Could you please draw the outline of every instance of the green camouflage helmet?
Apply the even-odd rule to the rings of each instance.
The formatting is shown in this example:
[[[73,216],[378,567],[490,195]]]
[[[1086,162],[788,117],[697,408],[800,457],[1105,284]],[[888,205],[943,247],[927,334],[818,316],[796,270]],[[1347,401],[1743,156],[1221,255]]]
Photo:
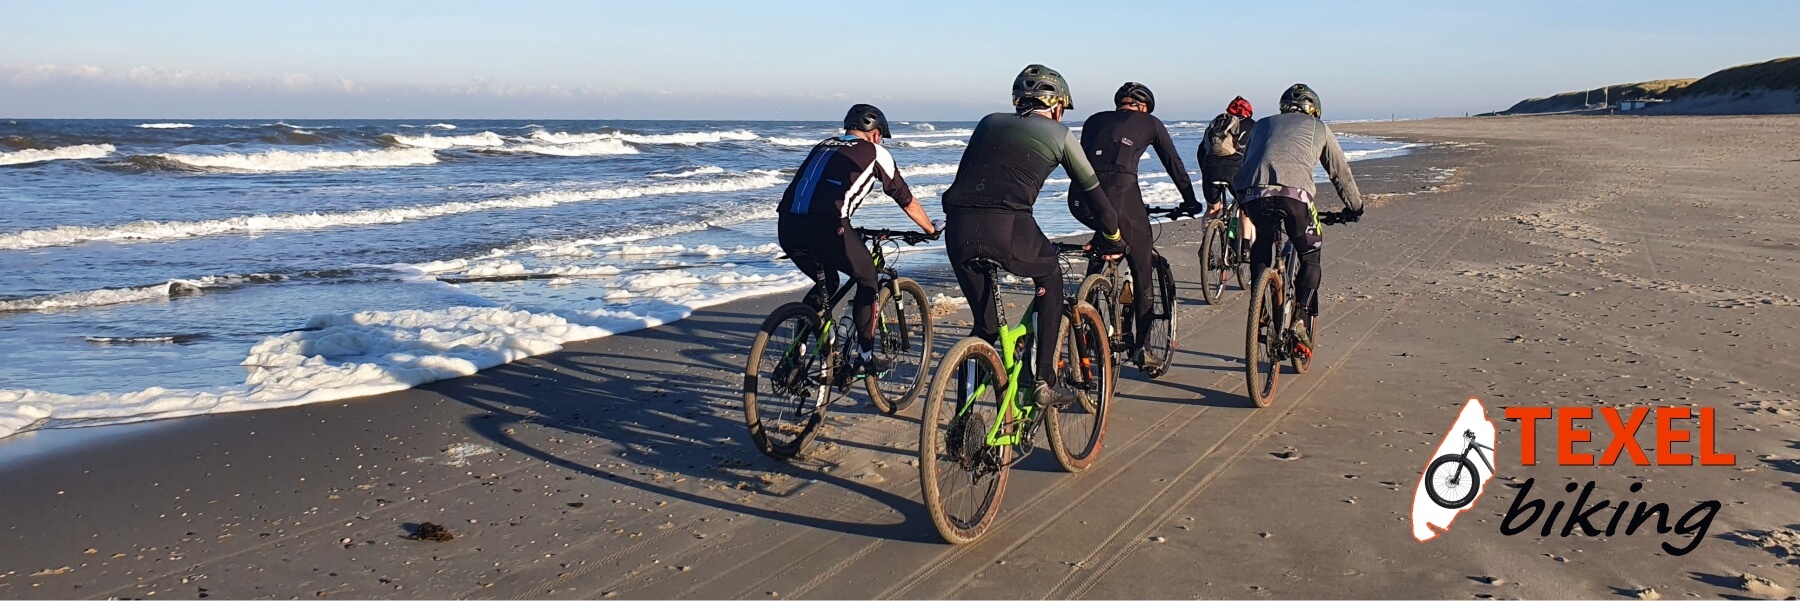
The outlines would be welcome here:
[[[1015,107],[1026,108],[1022,103],[1031,98],[1042,103],[1043,107],[1051,107],[1061,104],[1065,110],[1073,110],[1072,96],[1066,81],[1059,72],[1039,64],[1028,65],[1015,79],[1012,94]]]

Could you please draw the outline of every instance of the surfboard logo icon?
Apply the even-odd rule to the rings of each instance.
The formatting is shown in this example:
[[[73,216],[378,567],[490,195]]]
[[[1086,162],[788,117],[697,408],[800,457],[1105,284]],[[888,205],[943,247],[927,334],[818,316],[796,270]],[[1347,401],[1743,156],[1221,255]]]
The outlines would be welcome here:
[[[1423,470],[1413,501],[1411,516],[1413,535],[1420,543],[1434,538],[1442,531],[1447,531],[1457,515],[1471,508],[1494,473],[1494,456],[1496,440],[1496,426],[1486,418],[1485,409],[1477,398],[1470,398]]]

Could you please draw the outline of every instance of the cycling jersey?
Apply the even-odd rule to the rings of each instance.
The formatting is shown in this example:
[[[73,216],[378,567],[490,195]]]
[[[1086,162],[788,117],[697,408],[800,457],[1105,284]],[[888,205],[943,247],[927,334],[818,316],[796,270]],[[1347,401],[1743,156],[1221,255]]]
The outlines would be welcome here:
[[[1080,144],[1068,127],[1057,121],[1031,114],[994,113],[982,119],[971,136],[952,184],[943,194],[943,207],[946,215],[988,212],[1031,213],[1044,181],[1060,165],[1071,179],[1071,190],[1088,192],[1104,201],[1094,169],[1084,156]],[[1117,231],[1116,215],[1107,214],[1098,218],[1105,231]]]
[[[903,208],[915,202],[915,198],[899,172],[890,153],[880,145],[847,134],[820,142],[813,149],[784,193],[777,210],[782,214],[825,215],[848,218],[858,209],[877,181],[882,184],[884,192]]]
[[[1113,110],[1094,114],[1084,122],[1081,143],[1091,163],[1097,172],[1118,172],[1136,175],[1144,152],[1153,146],[1156,150],[1158,158],[1185,201],[1191,204],[1196,201],[1190,177],[1168,132],[1161,120],[1147,113],[1130,110]]]
[[[1243,165],[1233,184],[1234,190],[1242,191],[1265,186],[1278,186],[1294,188],[1305,191],[1309,198],[1299,199],[1308,202],[1317,194],[1312,174],[1314,165],[1322,165],[1345,205],[1352,210],[1361,210],[1362,201],[1347,159],[1333,134],[1322,121],[1305,113],[1283,113],[1257,121],[1253,129]]]

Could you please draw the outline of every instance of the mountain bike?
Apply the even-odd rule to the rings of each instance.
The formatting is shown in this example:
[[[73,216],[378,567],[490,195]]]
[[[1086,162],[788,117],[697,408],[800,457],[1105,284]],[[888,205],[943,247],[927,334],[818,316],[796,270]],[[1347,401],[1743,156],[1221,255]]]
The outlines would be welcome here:
[[[1492,463],[1482,450],[1493,452],[1493,447],[1477,443],[1475,432],[1466,429],[1463,435],[1466,442],[1465,449],[1459,454],[1447,453],[1436,458],[1427,468],[1425,474],[1425,486],[1428,496],[1439,506],[1448,509],[1456,509],[1469,505],[1479,494],[1481,478],[1475,464],[1468,457],[1472,453],[1480,459],[1490,475],[1495,472]]]
[[[802,453],[814,438],[831,403],[846,396],[858,373],[851,361],[856,349],[853,307],[847,304],[837,320],[830,319],[834,310],[856,287],[853,282],[845,282],[820,309],[799,301],[783,304],[766,318],[753,342],[747,361],[743,388],[746,424],[757,447],[772,459],[785,460]],[[921,394],[932,344],[933,326],[924,289],[915,281],[898,275],[888,255],[898,252],[898,244],[916,245],[939,237],[916,232],[853,228],[865,240],[879,273],[874,352],[892,362],[893,368],[882,374],[863,374],[861,379],[873,404],[883,413],[892,414],[910,406]]]
[[[1079,473],[1092,465],[1101,451],[1114,387],[1107,327],[1094,307],[1070,297],[1058,319],[1056,368],[1061,383],[1074,389],[1079,399],[1065,407],[1039,407],[1034,401],[1035,336],[1043,334],[1034,302],[1029,302],[1017,325],[1000,327],[997,347],[978,336],[962,339],[945,354],[933,378],[922,412],[919,464],[924,503],[939,534],[953,545],[977,541],[995,522],[1010,469],[1033,450],[1036,430],[1045,424],[1051,452],[1066,471]],[[1000,323],[1006,323],[1005,302],[997,296],[999,263],[978,258],[968,264],[988,277],[988,297],[994,299]]]
[[[1064,273],[1078,273],[1071,269],[1074,259],[1086,259],[1088,275],[1081,280],[1076,297],[1094,307],[1108,326],[1108,341],[1114,351],[1113,367],[1116,371],[1123,362],[1132,362],[1149,378],[1154,379],[1166,373],[1172,364],[1176,336],[1175,285],[1168,261],[1157,252],[1152,252],[1151,289],[1145,294],[1139,294],[1127,263],[1122,256],[1110,259],[1088,250],[1081,244],[1053,243],[1064,263]],[[1152,303],[1149,318],[1152,322],[1141,354],[1131,352],[1138,347],[1136,340],[1138,329],[1134,322],[1136,301]],[[1176,209],[1153,209],[1153,213],[1174,213]]]
[[[1248,290],[1247,275],[1249,259],[1249,244],[1243,238],[1241,227],[1241,213],[1236,197],[1227,182],[1217,181],[1208,184],[1220,190],[1223,205],[1219,217],[1208,220],[1204,230],[1199,256],[1202,267],[1202,295],[1209,305],[1218,305],[1223,296],[1227,279],[1234,277],[1240,289]]]
[[[1245,361],[1249,397],[1259,409],[1271,404],[1276,393],[1280,375],[1280,363],[1288,362],[1296,373],[1303,374],[1309,370],[1313,350],[1300,345],[1293,325],[1302,319],[1298,313],[1304,309],[1304,299],[1295,299],[1295,284],[1299,264],[1293,242],[1285,236],[1285,228],[1277,227],[1274,232],[1261,234],[1273,237],[1274,245],[1280,249],[1270,266],[1257,275],[1248,314]],[[1338,213],[1318,214],[1319,224],[1342,224]],[[1317,332],[1310,332],[1315,348],[1317,344]]]

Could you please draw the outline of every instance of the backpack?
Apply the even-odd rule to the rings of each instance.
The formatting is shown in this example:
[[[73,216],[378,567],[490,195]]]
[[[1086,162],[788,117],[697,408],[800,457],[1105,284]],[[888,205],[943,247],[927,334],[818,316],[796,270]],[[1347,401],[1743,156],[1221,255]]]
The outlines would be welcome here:
[[[1225,157],[1238,155],[1241,151],[1236,142],[1241,117],[1228,114],[1221,114],[1213,120],[1207,132],[1208,154],[1214,157]]]

